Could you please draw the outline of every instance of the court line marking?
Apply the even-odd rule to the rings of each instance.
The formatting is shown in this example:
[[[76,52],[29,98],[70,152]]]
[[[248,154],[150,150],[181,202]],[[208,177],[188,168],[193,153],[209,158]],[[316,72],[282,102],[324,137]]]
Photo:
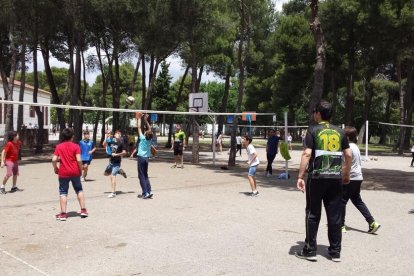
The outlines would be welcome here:
[[[0,247],[0,251],[4,254],[7,255],[29,267],[43,275],[45,275],[50,276],[47,273],[32,265],[28,263],[22,259],[6,251],[1,248]]]

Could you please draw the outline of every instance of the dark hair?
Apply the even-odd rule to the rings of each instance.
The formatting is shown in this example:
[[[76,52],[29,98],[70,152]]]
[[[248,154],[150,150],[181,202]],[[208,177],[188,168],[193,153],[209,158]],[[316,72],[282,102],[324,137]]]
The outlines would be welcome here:
[[[151,140],[153,137],[153,132],[150,130],[147,131],[146,130],[144,134],[146,139],[147,140]]]
[[[17,132],[15,131],[10,131],[9,133],[8,131],[7,137],[7,141],[10,142],[17,136]]]
[[[321,119],[324,120],[330,120],[332,113],[332,104],[324,100],[321,100],[315,107],[313,110],[313,112],[319,112],[321,115]]]
[[[90,132],[86,130],[84,131],[83,132],[84,135],[89,134],[90,134]]]
[[[252,139],[249,135],[245,135],[243,136],[245,140],[249,142],[249,145],[252,141]]]
[[[355,127],[351,126],[346,126],[344,130],[345,134],[348,138],[350,142],[357,143],[357,131]]]
[[[115,133],[113,134],[120,133],[122,136],[122,134],[121,130],[117,130],[113,132]]]
[[[62,130],[60,134],[60,142],[65,142],[71,140],[74,135],[74,133],[72,129],[70,128],[66,128]]]

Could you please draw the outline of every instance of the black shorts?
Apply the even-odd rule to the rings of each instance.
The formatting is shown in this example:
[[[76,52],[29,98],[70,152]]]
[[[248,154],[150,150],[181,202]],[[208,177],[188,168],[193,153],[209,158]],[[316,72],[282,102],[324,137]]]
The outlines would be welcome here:
[[[174,145],[173,150],[174,148],[174,155],[183,155],[183,144],[178,142],[175,142]]]

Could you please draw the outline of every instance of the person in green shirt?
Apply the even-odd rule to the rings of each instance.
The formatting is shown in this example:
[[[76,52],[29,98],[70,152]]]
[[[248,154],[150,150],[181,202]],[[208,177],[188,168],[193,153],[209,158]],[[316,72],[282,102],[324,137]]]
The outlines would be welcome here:
[[[181,168],[184,168],[183,163],[183,152],[185,148],[185,143],[186,135],[182,128],[180,124],[176,124],[176,127],[174,135],[174,140],[173,144],[171,148],[174,152],[174,163],[172,167],[170,168],[177,168],[177,164],[181,161]]]

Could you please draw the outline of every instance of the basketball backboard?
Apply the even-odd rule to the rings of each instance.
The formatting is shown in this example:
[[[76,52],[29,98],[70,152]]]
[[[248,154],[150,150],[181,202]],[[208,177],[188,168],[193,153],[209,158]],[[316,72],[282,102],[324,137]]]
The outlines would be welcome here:
[[[208,93],[201,92],[199,93],[190,93],[189,96],[189,111],[192,112],[208,112]]]

